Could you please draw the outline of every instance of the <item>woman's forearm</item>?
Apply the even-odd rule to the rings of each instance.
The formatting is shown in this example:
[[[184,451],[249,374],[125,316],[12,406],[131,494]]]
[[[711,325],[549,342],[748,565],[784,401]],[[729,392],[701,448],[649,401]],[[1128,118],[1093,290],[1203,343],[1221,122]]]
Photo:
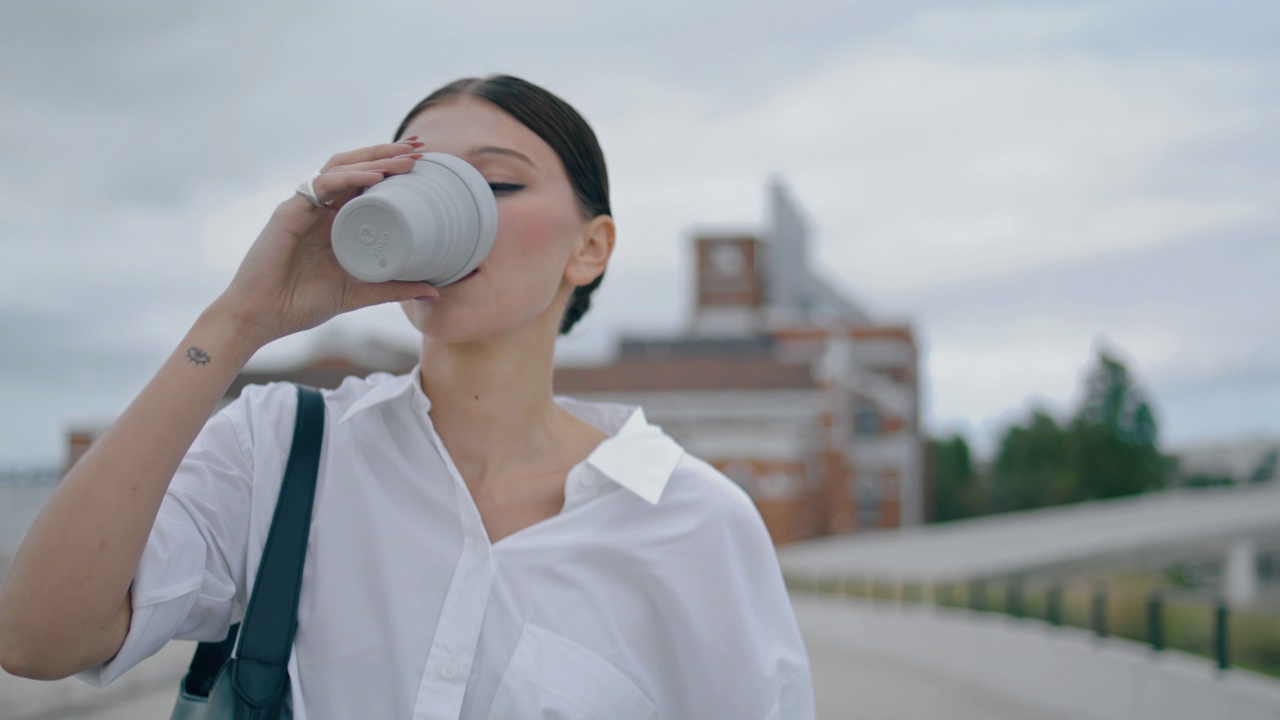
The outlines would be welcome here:
[[[260,344],[229,316],[212,308],[201,315],[183,341],[124,413],[63,478],[25,536],[0,589],[0,660],[8,672],[45,680],[64,677],[110,659],[120,647],[128,630],[130,585],[166,490],[181,461],[231,383]]]

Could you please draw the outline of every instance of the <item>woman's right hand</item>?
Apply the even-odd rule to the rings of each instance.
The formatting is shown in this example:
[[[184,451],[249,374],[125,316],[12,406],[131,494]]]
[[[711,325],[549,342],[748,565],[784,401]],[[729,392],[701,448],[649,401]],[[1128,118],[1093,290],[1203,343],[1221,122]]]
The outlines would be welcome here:
[[[293,333],[315,327],[341,313],[377,304],[412,299],[439,301],[439,292],[428,283],[397,281],[366,283],[347,274],[337,261],[331,246],[331,230],[337,209],[388,175],[411,171],[416,161],[415,152],[423,145],[413,137],[395,143],[381,144],[334,155],[312,182],[316,196],[329,207],[317,207],[297,193],[280,204],[244,258],[231,283],[210,309],[228,316],[259,346]]]

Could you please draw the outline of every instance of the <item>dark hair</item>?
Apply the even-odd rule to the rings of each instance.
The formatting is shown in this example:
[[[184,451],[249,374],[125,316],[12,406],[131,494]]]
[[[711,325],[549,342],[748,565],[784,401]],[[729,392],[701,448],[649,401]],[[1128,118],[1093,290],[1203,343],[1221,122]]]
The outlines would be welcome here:
[[[457,97],[476,97],[489,102],[501,109],[534,132],[552,148],[563,164],[581,210],[587,218],[611,214],[607,173],[602,151],[590,126],[572,106],[543,88],[518,78],[506,75],[493,75],[485,78],[465,78],[454,81],[431,93],[410,111],[397,129],[392,141],[398,140],[414,117],[432,106]],[[589,309],[591,295],[603,279],[604,272],[589,284],[575,288],[561,321],[560,334],[566,334]]]

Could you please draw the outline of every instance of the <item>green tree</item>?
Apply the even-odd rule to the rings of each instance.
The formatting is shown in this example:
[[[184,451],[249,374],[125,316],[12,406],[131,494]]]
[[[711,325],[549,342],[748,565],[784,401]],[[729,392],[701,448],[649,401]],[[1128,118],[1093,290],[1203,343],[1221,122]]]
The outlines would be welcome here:
[[[1159,453],[1157,445],[1158,426],[1151,407],[1120,360],[1104,351],[1099,353],[1096,363],[1087,375],[1084,399],[1070,427],[1072,463],[1085,498],[1109,498],[1160,489],[1165,486],[1170,461]]]
[[[964,437],[957,434],[947,439],[932,439],[930,443],[935,485],[935,504],[934,521],[956,520],[981,514],[986,510],[981,498],[982,490],[975,473],[968,444]]]
[[[1036,410],[1026,425],[1014,425],[1009,428],[1001,442],[992,471],[991,486],[991,511],[1002,512],[1036,508],[1081,500],[1085,494],[1075,470],[1072,455],[1073,442],[1069,432],[1043,410]]]

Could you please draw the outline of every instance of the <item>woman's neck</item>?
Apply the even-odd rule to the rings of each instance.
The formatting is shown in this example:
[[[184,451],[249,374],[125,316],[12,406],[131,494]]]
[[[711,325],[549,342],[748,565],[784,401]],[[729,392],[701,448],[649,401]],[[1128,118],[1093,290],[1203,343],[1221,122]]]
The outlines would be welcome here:
[[[452,458],[470,484],[507,476],[522,469],[548,469],[573,460],[563,456],[574,435],[581,436],[584,424],[554,404],[552,394],[554,336],[531,324],[477,343],[444,344],[426,340],[421,355],[421,384],[431,403],[430,416]]]

